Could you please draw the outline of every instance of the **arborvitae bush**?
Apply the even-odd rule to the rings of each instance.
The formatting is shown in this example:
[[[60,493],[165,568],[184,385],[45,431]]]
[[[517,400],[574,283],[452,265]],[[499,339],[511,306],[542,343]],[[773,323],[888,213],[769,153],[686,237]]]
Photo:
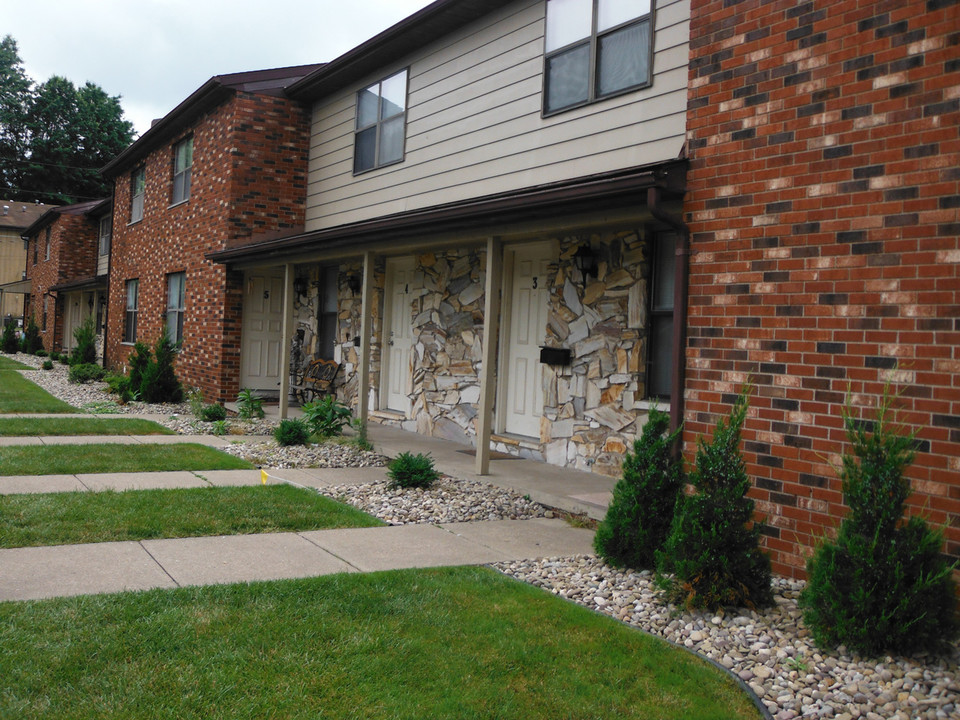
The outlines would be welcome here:
[[[759,527],[752,524],[754,502],[745,496],[751,486],[739,448],[741,433],[747,412],[749,388],[745,388],[734,404],[728,423],[720,419],[709,444],[699,437],[695,471],[690,476],[696,492],[693,496],[681,495],[668,538],[661,553],[656,554],[660,573],[673,573],[673,578],[661,578],[671,598],[691,608],[718,609],[722,607],[762,607],[772,604],[770,559],[759,549]]]
[[[18,352],[20,348],[20,344],[17,335],[17,328],[15,323],[11,321],[5,325],[2,337],[0,341],[0,348],[5,353],[10,354],[14,354]]]
[[[32,315],[27,324],[21,339],[20,348],[22,352],[32,355],[43,347],[39,329]]]
[[[94,319],[89,316],[73,333],[76,344],[70,356],[70,365],[83,364],[90,364],[96,362],[96,333]]]
[[[133,352],[129,355],[128,360],[130,367],[129,377],[130,387],[132,390],[139,393],[142,382],[143,375],[151,361],[151,351],[148,345],[142,341],[136,341]]]
[[[217,404],[209,404],[202,407],[200,414],[200,419],[204,421],[211,422],[225,420],[228,415],[224,406]]]
[[[387,473],[391,487],[410,488],[428,488],[439,476],[439,472],[435,469],[432,458],[429,454],[402,452],[389,463]]]
[[[96,363],[86,363],[82,364],[71,365],[68,376],[68,380],[72,383],[82,384],[92,381],[103,380],[106,374],[106,370]]]
[[[153,348],[154,357],[143,372],[140,387],[140,397],[142,401],[149,403],[177,403],[182,401],[184,396],[182,387],[175,374],[174,365],[176,349],[167,332],[165,327]]]
[[[622,466],[623,474],[614,489],[612,502],[594,537],[594,547],[601,557],[613,566],[636,568],[653,568],[655,564],[655,552],[661,548],[669,532],[678,498],[682,488],[681,463],[672,457],[671,448],[680,431],[665,436],[669,426],[669,415],[654,408],[650,413],[641,435],[634,443],[632,452],[626,454]]]
[[[886,388],[873,423],[864,423],[855,419],[848,401],[843,413],[844,426],[851,449],[843,457],[839,470],[844,500],[850,510],[839,527],[836,542],[823,541],[808,562],[808,584],[801,596],[804,617],[819,645],[826,647],[842,644],[865,654],[876,655],[885,652],[910,653],[916,651],[945,649],[958,632],[952,568],[939,553],[944,537],[916,516],[904,520],[904,503],[911,491],[909,482],[902,473],[913,462],[915,431],[909,432],[897,424],[892,405],[896,398]]]
[[[283,419],[274,430],[274,437],[277,443],[282,446],[305,445],[311,436],[311,432],[310,428],[306,422],[298,418],[294,419]]]

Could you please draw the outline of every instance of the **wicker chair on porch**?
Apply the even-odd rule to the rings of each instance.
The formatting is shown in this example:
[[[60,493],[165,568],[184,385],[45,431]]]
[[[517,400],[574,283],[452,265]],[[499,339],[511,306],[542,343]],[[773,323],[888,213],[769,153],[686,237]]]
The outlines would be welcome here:
[[[321,396],[332,393],[335,389],[333,384],[341,365],[333,360],[316,359],[311,362],[300,376],[295,378],[295,382],[291,384],[290,390],[300,404],[311,402]]]

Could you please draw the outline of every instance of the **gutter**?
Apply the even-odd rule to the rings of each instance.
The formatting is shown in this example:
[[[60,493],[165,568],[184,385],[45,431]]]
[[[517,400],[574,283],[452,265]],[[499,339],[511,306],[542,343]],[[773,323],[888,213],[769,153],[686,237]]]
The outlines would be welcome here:
[[[685,371],[685,345],[688,308],[689,240],[689,229],[680,216],[673,215],[661,206],[661,188],[652,186],[647,192],[647,204],[653,216],[677,232],[678,238],[676,253],[674,288],[674,308],[671,361],[674,370],[671,385],[670,429],[671,433],[680,428],[683,422]],[[674,447],[674,453],[679,454],[682,447],[682,440]]]

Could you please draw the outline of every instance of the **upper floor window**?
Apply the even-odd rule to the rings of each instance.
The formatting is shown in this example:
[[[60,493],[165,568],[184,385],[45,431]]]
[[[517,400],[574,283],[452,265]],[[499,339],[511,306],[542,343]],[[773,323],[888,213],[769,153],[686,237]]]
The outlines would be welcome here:
[[[171,205],[186,201],[190,196],[191,174],[193,150],[193,138],[190,137],[174,145],[174,154],[173,189]]]
[[[136,343],[137,331],[138,299],[138,289],[139,283],[138,279],[126,280],[125,291],[125,309],[123,343]]]
[[[51,228],[47,227],[45,233],[45,261],[49,261],[50,257],[51,245]]]
[[[109,254],[112,234],[112,215],[106,215],[100,219],[99,226],[99,255],[104,256]]]
[[[34,239],[33,250],[33,265],[36,265],[38,262],[38,256],[40,239],[38,234]]]
[[[131,188],[130,192],[131,198],[130,223],[137,222],[143,219],[144,213],[145,183],[145,168],[141,166],[131,173]]]
[[[176,344],[182,343],[183,337],[183,323],[185,307],[185,272],[168,274],[168,292],[166,318],[166,324],[169,337],[172,342]]]
[[[651,82],[651,0],[547,0],[544,110],[547,114],[588,103],[606,97],[647,85]]]
[[[407,84],[408,71],[405,69],[360,91],[357,96],[356,113],[354,172],[358,173],[402,161],[404,152]]]
[[[649,323],[647,357],[647,397],[670,399],[672,379],[674,370],[671,363],[674,307],[674,288],[676,253],[676,236],[672,234],[658,234],[654,246],[649,308]]]

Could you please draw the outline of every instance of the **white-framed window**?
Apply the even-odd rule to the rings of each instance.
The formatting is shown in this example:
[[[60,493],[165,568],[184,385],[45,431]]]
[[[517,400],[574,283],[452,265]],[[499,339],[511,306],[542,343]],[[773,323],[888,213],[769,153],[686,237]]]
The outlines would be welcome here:
[[[670,399],[673,373],[672,361],[672,342],[673,334],[676,236],[668,233],[656,235],[653,251],[653,261],[648,316],[649,320],[648,335],[646,384],[648,398]]]
[[[652,51],[652,17],[651,0],[547,0],[543,114],[550,114],[649,85],[651,81]]]
[[[112,235],[112,215],[106,215],[99,220],[99,234],[98,255],[105,256],[109,254]]]
[[[139,282],[138,279],[126,280],[125,287],[125,312],[123,342],[125,343],[132,344],[136,342],[137,334],[138,295]]]
[[[185,272],[178,272],[167,275],[167,295],[166,326],[170,340],[175,344],[183,343],[183,325],[185,305]]]
[[[133,223],[142,220],[144,215],[145,183],[145,167],[141,166],[132,171],[131,175],[130,190],[131,197],[130,214],[130,222]]]
[[[174,147],[173,186],[171,204],[177,204],[188,200],[190,195],[193,149],[193,138],[192,136],[177,143]]]
[[[400,162],[404,159],[406,107],[408,70],[404,69],[358,92],[356,106],[354,174]]]

